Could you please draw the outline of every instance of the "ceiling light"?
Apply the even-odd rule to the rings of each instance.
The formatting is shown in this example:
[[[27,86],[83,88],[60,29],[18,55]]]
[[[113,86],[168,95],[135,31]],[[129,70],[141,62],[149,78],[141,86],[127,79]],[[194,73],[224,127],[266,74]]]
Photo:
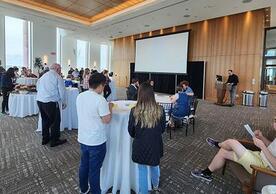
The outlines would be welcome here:
[[[249,3],[253,0],[242,0],[242,3]]]
[[[149,27],[151,26],[147,24],[145,25],[143,26],[145,27]]]
[[[187,14],[186,13],[183,17],[187,18],[191,16],[192,15]]]

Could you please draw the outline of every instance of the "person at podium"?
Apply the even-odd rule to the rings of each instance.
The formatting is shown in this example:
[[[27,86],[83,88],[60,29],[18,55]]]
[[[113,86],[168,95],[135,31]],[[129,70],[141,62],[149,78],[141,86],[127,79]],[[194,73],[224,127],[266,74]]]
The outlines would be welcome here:
[[[228,75],[229,75],[228,79],[226,83],[230,85],[231,85],[231,89],[229,90],[230,94],[230,103],[233,107],[235,105],[235,101],[237,89],[237,84],[239,83],[239,79],[237,75],[233,73],[233,71],[232,70],[228,70]]]

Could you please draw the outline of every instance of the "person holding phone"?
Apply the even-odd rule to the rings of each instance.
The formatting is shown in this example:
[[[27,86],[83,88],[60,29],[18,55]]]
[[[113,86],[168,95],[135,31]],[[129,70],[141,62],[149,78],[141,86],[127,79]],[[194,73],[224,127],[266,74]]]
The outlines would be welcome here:
[[[209,145],[214,148],[219,148],[219,150],[208,167],[203,170],[192,170],[191,175],[197,178],[203,179],[209,182],[212,181],[212,173],[220,169],[224,166],[226,160],[231,160],[240,164],[250,173],[252,173],[252,169],[251,169],[250,165],[254,165],[263,168],[268,168],[272,170],[276,171],[276,137],[272,142],[265,137],[260,130],[254,131],[253,142],[262,151],[254,151],[247,149],[238,141],[234,139],[229,139],[223,142],[220,142],[211,138],[207,138],[206,140]],[[274,123],[273,127],[276,132],[276,116],[274,119]]]

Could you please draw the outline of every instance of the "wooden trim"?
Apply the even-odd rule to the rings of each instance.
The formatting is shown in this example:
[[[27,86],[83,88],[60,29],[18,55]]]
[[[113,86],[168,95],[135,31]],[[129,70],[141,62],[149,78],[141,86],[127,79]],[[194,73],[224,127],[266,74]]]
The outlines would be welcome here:
[[[66,11],[43,4],[39,3],[29,0],[0,0],[2,1],[11,4],[30,9],[48,14],[70,20],[76,22],[81,23],[85,25],[89,25],[91,24],[89,20],[89,19],[86,18]]]

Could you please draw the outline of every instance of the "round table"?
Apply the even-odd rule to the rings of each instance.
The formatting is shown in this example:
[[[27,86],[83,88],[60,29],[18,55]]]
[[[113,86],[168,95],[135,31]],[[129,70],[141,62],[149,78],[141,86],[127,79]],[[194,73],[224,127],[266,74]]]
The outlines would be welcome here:
[[[36,85],[36,84],[38,80],[38,78],[33,78],[23,77],[25,78],[21,77],[23,78],[19,78],[16,80],[16,84],[17,83],[21,85]]]
[[[132,155],[132,139],[128,132],[128,124],[130,109],[135,106],[136,102],[134,101],[115,101],[112,114],[112,119],[110,123],[106,129],[107,140],[106,144],[107,146],[107,150],[106,154],[101,171],[101,188],[103,192],[107,192],[108,189],[112,187],[112,193],[115,194],[119,189],[121,194],[126,194],[131,193],[131,189],[138,193],[139,189],[138,174],[138,165],[133,162],[131,157]],[[149,181],[149,191],[151,188],[150,179]]]
[[[172,103],[169,95],[157,93],[155,95],[156,102],[163,103]]]
[[[62,132],[65,128],[69,130],[76,129],[78,128],[78,122],[76,106],[76,100],[79,93],[79,92],[78,88],[74,88],[68,87],[67,89],[66,87],[66,92],[65,96],[67,105],[65,109],[63,111],[62,109],[62,105],[63,104],[59,103],[60,107],[61,117],[60,129]],[[39,113],[38,126],[38,127],[36,131],[42,131],[42,122],[40,114]]]
[[[28,116],[36,115],[39,112],[36,100],[36,93],[23,94],[15,93],[11,93],[9,97],[9,103],[8,101],[9,107],[9,115],[13,117],[18,117],[22,118]]]

